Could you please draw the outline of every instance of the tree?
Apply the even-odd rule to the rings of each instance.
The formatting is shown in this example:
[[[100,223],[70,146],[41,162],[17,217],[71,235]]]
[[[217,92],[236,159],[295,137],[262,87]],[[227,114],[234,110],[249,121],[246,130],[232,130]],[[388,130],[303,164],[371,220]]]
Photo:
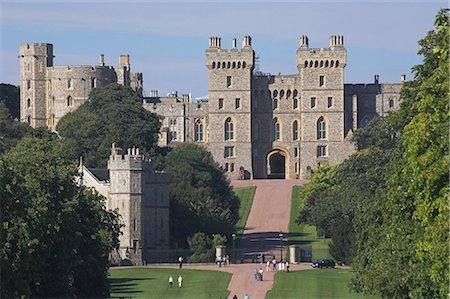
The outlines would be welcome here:
[[[89,94],[89,100],[73,112],[66,115],[58,122],[56,129],[62,137],[71,140],[77,150],[76,157],[83,156],[87,167],[104,167],[109,156],[112,142],[123,148],[130,148],[137,145],[145,156],[155,155],[157,138],[159,132],[160,124],[158,117],[142,107],[142,101],[131,88],[117,84],[111,84],[103,88],[96,88]]]
[[[234,224],[238,221],[239,199],[232,191],[224,172],[213,159],[211,154],[202,147],[191,143],[185,143],[179,145],[166,156],[166,168],[171,176],[171,188],[170,192],[171,204],[171,235],[173,239],[183,246],[186,242],[187,237],[192,235],[197,232],[202,232],[209,236],[216,232],[225,235],[231,234]]]
[[[0,104],[4,104],[9,111],[13,119],[19,119],[20,115],[19,116],[20,111],[19,106],[20,98],[19,87],[18,87],[14,85],[1,83],[0,86]]]
[[[109,287],[107,277],[109,251],[118,246],[118,237],[120,229],[117,214],[106,210],[104,198],[91,190],[77,185],[74,178],[77,173],[76,162],[69,159],[66,154],[66,145],[54,135],[49,134],[39,137],[25,137],[13,148],[4,154],[0,161],[0,207],[1,215],[0,238],[2,245],[0,249],[1,297],[109,297]]]

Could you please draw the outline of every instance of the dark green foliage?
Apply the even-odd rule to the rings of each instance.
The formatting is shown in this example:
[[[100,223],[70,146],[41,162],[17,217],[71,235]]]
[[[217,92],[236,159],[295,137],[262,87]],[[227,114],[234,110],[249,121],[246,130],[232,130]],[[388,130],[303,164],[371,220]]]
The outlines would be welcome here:
[[[19,106],[20,98],[19,87],[18,87],[14,85],[1,83],[0,86],[0,104],[4,104],[9,111],[13,119],[19,119],[20,115],[20,110]]]
[[[118,245],[119,224],[116,213],[106,211],[104,199],[86,188],[77,186],[74,177],[77,172],[76,163],[67,158],[65,144],[53,135],[44,135],[39,138],[33,137],[26,137],[4,155],[0,161],[0,173],[1,223],[0,232],[2,245],[0,251],[1,297],[109,297],[109,289],[107,277],[109,252]]]
[[[226,235],[230,235],[233,230],[233,226],[238,221],[239,201],[236,195],[232,192],[229,182],[223,171],[213,159],[211,154],[202,147],[190,143],[181,144],[166,156],[166,168],[169,172],[171,176],[171,190],[170,194],[171,202],[171,235],[181,246],[185,246],[187,237],[191,236],[195,233],[200,231],[209,236],[215,233]]]
[[[83,156],[86,166],[91,167],[105,167],[108,158],[110,154],[111,144],[115,142],[120,147],[125,149],[135,146],[139,147],[142,153],[147,156],[151,156],[155,155],[157,136],[159,132],[160,124],[158,117],[154,114],[146,110],[142,106],[142,101],[131,88],[117,84],[111,84],[103,88],[99,88],[95,89],[90,93],[89,100],[73,112],[66,115],[58,122],[57,130],[61,136],[67,139],[72,140],[77,150],[76,157]]]

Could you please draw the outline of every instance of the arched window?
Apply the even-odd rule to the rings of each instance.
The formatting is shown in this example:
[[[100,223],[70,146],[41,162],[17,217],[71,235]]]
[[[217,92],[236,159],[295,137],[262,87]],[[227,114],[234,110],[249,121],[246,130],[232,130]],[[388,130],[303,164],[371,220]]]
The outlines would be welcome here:
[[[232,63],[232,67],[233,69],[236,68],[236,63],[234,60]]]
[[[222,67],[223,69],[226,68],[226,63],[224,62],[222,62]]]
[[[296,119],[293,123],[292,131],[293,137],[293,141],[298,140],[299,134],[298,126],[298,122]]]
[[[245,60],[242,64],[242,67],[245,68],[246,68],[246,64]]]
[[[326,139],[326,125],[325,121],[323,117],[320,117],[317,122],[317,139],[320,140]]]
[[[278,92],[279,91],[275,90],[273,92],[273,98],[276,98],[278,96]]]
[[[212,62],[212,68],[214,69],[216,67],[216,63],[214,62]]]
[[[203,125],[200,119],[197,119],[195,122],[195,141],[199,142],[203,141]]]
[[[313,67],[313,61],[311,60],[309,64],[309,67]]]
[[[318,67],[319,63],[320,62],[316,61],[315,60],[314,67]]]
[[[287,90],[286,95],[286,99],[290,99],[289,98],[291,95],[291,90]]]
[[[71,96],[68,96],[67,99],[67,106],[69,107],[73,106],[73,100]]]
[[[298,94],[298,91],[295,89],[293,93],[293,97],[296,98]]]
[[[335,61],[331,60],[330,65],[330,67],[333,67],[334,66],[334,62]]]
[[[278,108],[278,99],[273,99],[273,110],[274,110]]]
[[[259,123],[257,122],[255,122],[253,128],[253,139],[254,141],[258,141],[259,139],[260,130],[259,129]]]
[[[224,134],[225,140],[234,140],[234,125],[232,120],[230,117],[226,119],[225,124],[225,130]]]
[[[277,118],[276,117],[273,121],[273,139],[276,140],[280,140],[281,136],[281,126]]]
[[[337,60],[335,66],[336,68],[339,67],[339,60]]]
[[[28,116],[27,118],[27,122],[30,126],[31,124],[31,116]]]
[[[308,67],[308,61],[306,61],[305,60],[304,65],[305,68]]]
[[[227,64],[227,68],[230,68],[231,66],[231,62],[228,62]]]
[[[284,97],[285,93],[283,89],[281,90],[280,91],[280,99]]]
[[[241,67],[241,63],[240,60],[237,64],[237,68],[240,68]]]
[[[293,109],[297,109],[298,107],[298,100],[299,99],[295,98],[293,100]]]
[[[221,63],[219,61],[217,64],[217,68],[220,69],[221,67]]]
[[[29,97],[27,100],[27,108],[30,108],[31,106],[31,100]]]
[[[329,65],[329,61],[327,59],[325,62],[325,67],[328,67]]]

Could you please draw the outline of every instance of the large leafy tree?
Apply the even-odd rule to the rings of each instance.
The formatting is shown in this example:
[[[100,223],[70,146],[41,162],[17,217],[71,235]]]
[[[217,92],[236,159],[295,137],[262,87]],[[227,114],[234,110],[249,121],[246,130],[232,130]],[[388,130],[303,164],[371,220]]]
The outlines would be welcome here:
[[[234,224],[238,221],[239,199],[232,191],[224,172],[213,159],[211,154],[202,147],[191,143],[185,143],[179,145],[168,154],[166,158],[166,168],[169,172],[171,176],[171,189],[170,193],[171,201],[171,237],[182,246],[186,246],[187,237],[191,236],[197,232],[202,232],[210,236],[215,233],[219,233],[223,235],[228,235],[232,232]]]
[[[48,134],[40,137],[24,137],[16,146],[3,155],[0,161],[0,208],[1,214],[0,239],[1,297],[109,297],[109,287],[107,279],[108,259],[109,252],[118,245],[119,224],[116,213],[106,210],[104,199],[91,190],[78,186],[74,178],[77,173],[77,165],[66,156],[67,147],[55,136]]]
[[[142,101],[131,88],[117,84],[111,84],[103,88],[94,89],[89,96],[89,100],[73,112],[66,115],[58,122],[57,129],[58,133],[63,137],[72,141],[74,146],[77,150],[76,156],[84,156],[86,165],[92,167],[104,167],[110,153],[111,144],[115,143],[119,146],[125,148],[136,146],[140,148],[142,153],[148,156],[154,155],[160,124],[158,117],[154,114],[146,110],[142,106]]]

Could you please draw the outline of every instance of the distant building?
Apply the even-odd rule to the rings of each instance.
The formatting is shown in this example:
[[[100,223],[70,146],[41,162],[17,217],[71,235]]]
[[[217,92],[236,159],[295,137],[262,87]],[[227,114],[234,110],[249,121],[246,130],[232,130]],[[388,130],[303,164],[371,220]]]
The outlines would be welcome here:
[[[107,199],[107,208],[111,210],[117,210],[121,216],[121,220],[124,225],[121,231],[119,255],[121,259],[130,259],[136,266],[150,262],[158,262],[165,258],[161,253],[169,248],[169,174],[155,171],[153,163],[145,159],[140,153],[138,148],[128,149],[126,154],[122,154],[119,149],[113,145],[107,169],[88,168],[80,164],[82,184],[88,187],[92,187]]]
[[[255,68],[256,60],[250,36],[244,37],[241,50],[237,48],[237,40],[233,39],[231,49],[221,48],[221,37],[209,37],[209,46],[206,50],[205,61],[208,73],[208,96],[193,102],[189,94],[178,95],[176,91],[164,96],[159,96],[157,90],[152,90],[150,96],[143,98],[143,108],[162,116],[162,125],[159,144],[165,146],[180,142],[193,142],[204,145],[232,179],[240,178],[243,173],[245,178],[307,178],[319,163],[338,164],[354,152],[354,145],[350,139],[355,130],[364,126],[375,116],[384,116],[399,108],[401,83],[381,84],[377,74],[372,84],[344,84],[344,70],[348,61],[343,36],[333,34],[329,39],[329,48],[310,48],[308,36],[301,36],[296,55],[297,74],[287,75],[264,74]],[[63,115],[75,109],[85,101],[92,88],[114,82],[130,86],[142,95],[142,73],[131,73],[127,55],[121,55],[119,65],[115,67],[105,67],[102,58],[98,67],[53,67],[53,47],[49,44],[25,44],[20,47],[21,67],[21,120],[35,127],[44,125],[52,129]],[[405,81],[405,76],[401,74],[401,81]]]
[[[107,85],[111,83],[117,83],[131,87],[142,96],[142,73],[132,73],[128,54],[120,55],[118,65],[114,67],[105,65],[103,53],[101,54],[99,64],[95,66],[53,66],[53,45],[45,43],[29,43],[20,45],[19,57],[20,63],[20,120],[27,123],[33,127],[47,127],[54,130],[59,119],[68,113],[75,110],[87,100],[90,92],[93,88]]]

